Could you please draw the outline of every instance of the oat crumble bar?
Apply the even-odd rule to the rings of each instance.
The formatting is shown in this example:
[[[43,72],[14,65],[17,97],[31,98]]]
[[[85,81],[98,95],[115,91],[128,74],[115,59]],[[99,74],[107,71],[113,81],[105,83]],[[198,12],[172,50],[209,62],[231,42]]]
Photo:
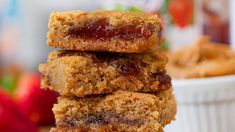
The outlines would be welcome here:
[[[158,92],[163,91],[171,87],[171,79],[165,72],[165,66],[167,62],[167,58],[162,54],[157,53],[157,52],[149,54],[126,54],[110,53],[90,52],[68,51],[55,51],[50,53],[47,64],[40,64],[39,70],[42,74],[41,86],[58,92],[62,95],[71,96],[77,96],[82,97],[87,95],[98,94],[104,94],[111,93],[117,90],[133,91],[140,92]]]
[[[92,51],[124,52],[129,53],[138,53],[149,52],[156,48],[161,42],[161,23],[159,18],[155,15],[148,15],[141,13],[134,13],[122,11],[116,11],[100,10],[92,12],[85,12],[77,10],[78,11],[60,12],[55,12],[51,13],[48,28],[49,26],[48,39],[48,45],[58,48],[69,50]]]
[[[105,128],[108,130],[116,129],[119,131],[129,131],[133,132],[137,131],[144,132],[148,130],[152,132],[159,132],[163,127],[169,123],[175,118],[176,110],[176,106],[175,99],[172,93],[172,89],[170,89],[165,91],[158,94],[137,93],[133,92],[122,91],[118,91],[111,94],[94,96],[82,98],[72,97],[60,97],[58,100],[58,104],[55,104],[53,110],[55,116],[57,128],[51,130],[56,130],[60,131],[60,128],[67,128],[67,130],[85,130],[83,131],[101,130]]]

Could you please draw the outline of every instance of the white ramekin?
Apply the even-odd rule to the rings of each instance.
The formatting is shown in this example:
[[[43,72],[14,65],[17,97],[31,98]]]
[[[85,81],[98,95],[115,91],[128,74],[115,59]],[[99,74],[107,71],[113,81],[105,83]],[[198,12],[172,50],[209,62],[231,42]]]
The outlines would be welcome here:
[[[230,75],[232,76],[215,77],[199,79],[179,80],[173,80],[174,93],[176,97],[177,103],[177,113],[176,120],[166,127],[166,132],[235,132],[235,75]]]

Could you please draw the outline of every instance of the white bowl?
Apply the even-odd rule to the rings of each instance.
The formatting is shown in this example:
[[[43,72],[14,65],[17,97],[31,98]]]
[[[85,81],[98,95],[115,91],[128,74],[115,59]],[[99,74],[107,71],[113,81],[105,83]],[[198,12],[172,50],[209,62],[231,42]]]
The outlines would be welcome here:
[[[177,113],[176,120],[170,125],[166,128],[166,132],[235,132],[235,75],[228,76],[216,77],[196,79],[180,80],[173,80],[173,87],[177,102]]]

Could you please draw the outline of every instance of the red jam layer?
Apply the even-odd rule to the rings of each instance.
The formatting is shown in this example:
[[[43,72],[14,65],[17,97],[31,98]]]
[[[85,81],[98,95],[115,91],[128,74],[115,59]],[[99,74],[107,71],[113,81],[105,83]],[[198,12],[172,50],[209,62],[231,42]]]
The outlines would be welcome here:
[[[89,126],[93,124],[101,125],[110,124],[122,124],[129,125],[133,126],[142,124],[144,122],[140,119],[129,119],[122,116],[114,112],[105,111],[103,112],[99,112],[87,115],[88,116],[72,119],[70,119],[65,121],[61,124],[59,125],[61,126],[66,125],[64,126],[75,127],[81,125]],[[80,124],[81,122],[82,120],[82,124]]]
[[[141,69],[138,64],[132,63],[123,63],[125,64],[120,64],[118,67],[118,72],[123,75],[139,75],[141,71]]]
[[[91,22],[87,22],[84,26],[78,27],[74,27],[69,30],[68,35],[78,38],[87,39],[105,40],[113,38],[121,39],[126,41],[131,40],[142,38],[147,38],[151,36],[153,32],[153,28],[148,27],[143,25],[137,25],[129,24],[123,25],[119,27],[114,27],[109,23],[108,19],[104,18]]]
[[[172,80],[170,76],[165,73],[156,73],[151,76],[151,80],[154,81],[158,80],[159,82],[158,89],[159,87],[158,92],[161,92],[170,88],[171,84],[171,80]]]

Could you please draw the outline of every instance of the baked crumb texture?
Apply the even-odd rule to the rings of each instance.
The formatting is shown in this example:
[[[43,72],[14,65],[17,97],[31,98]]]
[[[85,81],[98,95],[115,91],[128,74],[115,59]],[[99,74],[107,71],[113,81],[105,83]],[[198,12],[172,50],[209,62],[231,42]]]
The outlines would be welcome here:
[[[88,12],[79,11],[61,12],[55,12],[51,13],[48,28],[49,26],[48,39],[48,45],[58,48],[69,50],[92,51],[103,51],[133,53],[140,53],[153,51],[161,42],[160,35],[161,37],[161,24],[160,20],[157,15],[147,15],[140,13],[133,13],[122,11],[116,11],[98,10],[100,11]]]
[[[52,128],[51,131],[54,132],[76,131],[95,132],[99,131],[104,132],[116,131],[121,132],[162,132],[165,125],[169,123],[174,119],[176,112],[176,105],[174,97],[172,94],[172,88],[158,94],[153,94],[141,93],[122,91],[117,91],[111,94],[105,95],[100,95],[82,98],[72,97],[63,97],[63,96],[58,99],[58,104],[54,105],[53,111],[55,115],[56,123],[56,128]]]
[[[130,91],[139,92],[149,92],[158,93],[167,89],[171,88],[171,78],[167,75],[165,70],[165,66],[167,62],[167,57],[157,52],[153,53],[145,54],[126,54],[112,53],[102,52],[104,53],[96,52],[90,52],[68,51],[55,51],[50,53],[48,59],[48,63],[40,65],[39,69],[43,76],[42,79],[41,86],[48,89],[59,92],[61,95],[70,96],[75,96],[82,97],[88,95],[100,94],[104,94],[111,93],[118,90]]]
[[[75,11],[65,12],[52,12],[49,20],[48,45],[62,50],[51,52],[48,57],[47,63],[39,65],[39,70],[42,75],[41,87],[57,92],[61,95],[58,99],[58,103],[54,105],[53,110],[56,120],[56,124],[55,128],[51,128],[51,132],[147,132],[163,132],[164,126],[170,123],[175,118],[176,110],[176,102],[172,90],[171,77],[166,74],[167,57],[162,53],[158,49],[161,43],[161,22],[157,15],[148,15],[140,13],[134,13],[122,11],[115,11],[100,10],[92,12]]]

